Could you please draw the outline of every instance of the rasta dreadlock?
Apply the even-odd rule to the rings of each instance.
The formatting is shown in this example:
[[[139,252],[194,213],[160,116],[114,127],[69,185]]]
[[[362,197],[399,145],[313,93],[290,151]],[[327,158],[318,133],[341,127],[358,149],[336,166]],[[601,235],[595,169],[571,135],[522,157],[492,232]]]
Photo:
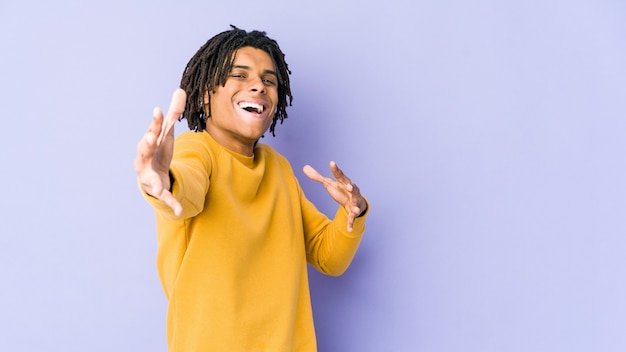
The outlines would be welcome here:
[[[205,114],[204,98],[207,92],[213,93],[218,85],[224,86],[232,66],[235,52],[240,48],[248,46],[262,50],[269,54],[277,71],[278,87],[278,102],[269,131],[275,136],[274,129],[278,121],[282,123],[288,116],[286,110],[287,104],[291,105],[293,98],[291,93],[289,77],[291,73],[284,59],[284,54],[280,49],[276,41],[266,36],[265,32],[255,30],[248,32],[231,25],[232,29],[218,34],[207,41],[190,60],[183,73],[180,86],[187,94],[185,109],[179,120],[187,119],[189,129],[198,132],[206,129],[206,118],[211,117],[210,102],[210,94]]]

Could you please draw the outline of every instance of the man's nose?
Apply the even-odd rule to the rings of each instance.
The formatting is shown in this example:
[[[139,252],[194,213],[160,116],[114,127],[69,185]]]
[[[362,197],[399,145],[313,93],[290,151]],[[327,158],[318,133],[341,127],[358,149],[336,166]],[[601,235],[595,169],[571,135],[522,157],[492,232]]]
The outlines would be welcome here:
[[[255,78],[251,78],[250,86],[250,90],[254,92],[264,93],[266,92],[266,88],[261,77],[253,77]]]

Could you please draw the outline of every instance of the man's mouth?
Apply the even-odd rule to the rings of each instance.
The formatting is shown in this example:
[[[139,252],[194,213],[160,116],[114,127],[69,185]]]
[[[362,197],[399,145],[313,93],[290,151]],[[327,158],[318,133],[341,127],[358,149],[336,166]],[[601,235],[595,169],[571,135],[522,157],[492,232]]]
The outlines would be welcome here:
[[[259,114],[261,114],[264,110],[264,106],[262,105],[250,102],[241,102],[237,105],[241,108],[249,112],[253,112]]]

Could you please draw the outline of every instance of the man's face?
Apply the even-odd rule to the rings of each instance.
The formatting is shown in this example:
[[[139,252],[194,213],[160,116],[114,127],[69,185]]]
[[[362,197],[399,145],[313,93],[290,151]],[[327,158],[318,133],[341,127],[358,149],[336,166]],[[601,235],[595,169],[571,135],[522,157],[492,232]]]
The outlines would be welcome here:
[[[214,93],[210,93],[211,117],[206,120],[207,130],[214,139],[227,148],[242,154],[248,155],[252,154],[254,144],[267,130],[271,124],[278,99],[278,81],[275,68],[271,58],[265,51],[251,47],[244,47],[237,50],[233,64],[224,86],[218,85]]]

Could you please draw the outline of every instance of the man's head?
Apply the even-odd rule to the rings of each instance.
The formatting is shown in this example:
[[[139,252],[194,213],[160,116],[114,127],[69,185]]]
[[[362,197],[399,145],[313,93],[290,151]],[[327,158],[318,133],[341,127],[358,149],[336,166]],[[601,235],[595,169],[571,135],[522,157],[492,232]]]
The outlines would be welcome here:
[[[250,47],[262,50],[267,53],[273,62],[277,80],[278,97],[275,111],[269,131],[274,135],[274,129],[277,122],[282,122],[287,117],[286,106],[291,104],[293,99],[290,88],[289,74],[291,73],[284,59],[284,54],[280,49],[276,41],[266,36],[265,32],[255,31],[247,32],[231,25],[232,29],[218,34],[207,41],[190,60],[186,67],[182,77],[180,87],[186,91],[187,95],[186,107],[181,118],[187,119],[190,131],[202,131],[206,129],[206,119],[212,116],[210,99],[218,86],[224,86],[231,70],[237,51],[244,47]]]

